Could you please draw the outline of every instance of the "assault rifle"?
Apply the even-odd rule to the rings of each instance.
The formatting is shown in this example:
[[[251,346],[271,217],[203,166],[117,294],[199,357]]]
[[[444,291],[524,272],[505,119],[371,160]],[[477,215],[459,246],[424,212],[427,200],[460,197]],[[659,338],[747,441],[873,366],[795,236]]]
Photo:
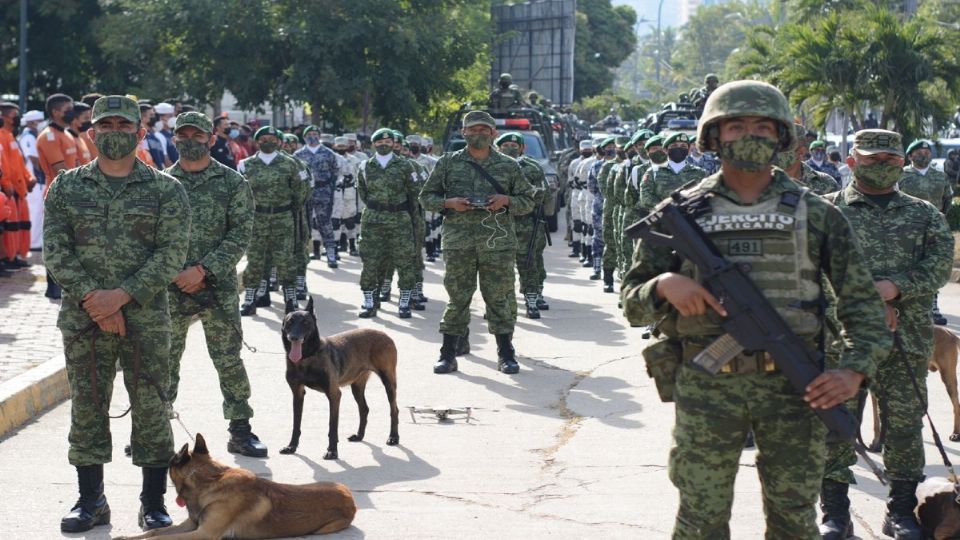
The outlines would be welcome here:
[[[544,204],[537,205],[537,206],[533,215],[534,222],[533,229],[527,248],[524,266],[525,269],[530,268],[532,261],[536,239],[543,220]],[[545,230],[547,245],[552,246],[552,241],[548,230]]]
[[[696,222],[695,218],[709,208],[705,197],[688,199],[675,191],[671,200],[662,203],[646,217],[625,229],[624,234],[633,240],[640,238],[652,244],[672,248],[679,256],[692,262],[703,277],[703,284],[723,305],[728,314],[718,322],[726,334],[715,341],[694,359],[695,366],[715,374],[727,362],[744,350],[766,352],[772,357],[776,366],[789,381],[798,394],[803,395],[807,386],[822,372],[820,353],[808,347],[800,337],[796,335],[740,266],[725,259],[713,243]],[[854,416],[842,403],[828,409],[814,409],[829,430],[828,441],[842,441],[855,439],[859,423]],[[654,225],[658,226],[663,232],[652,230]]]

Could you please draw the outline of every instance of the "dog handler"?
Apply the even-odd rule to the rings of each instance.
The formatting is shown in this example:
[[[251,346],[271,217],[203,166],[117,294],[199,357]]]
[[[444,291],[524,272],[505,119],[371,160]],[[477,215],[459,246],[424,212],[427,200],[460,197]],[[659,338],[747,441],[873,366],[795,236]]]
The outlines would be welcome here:
[[[692,358],[724,333],[715,318],[727,315],[719,300],[700,284],[701,275],[668,248],[637,242],[634,263],[626,277],[622,295],[625,314],[631,323],[653,324],[664,319],[659,330],[669,336],[647,347],[643,354],[663,396],[676,403],[676,422],[669,464],[669,476],[679,492],[680,502],[673,533],[674,539],[728,539],[734,482],[744,441],[750,429],[755,433],[768,539],[808,539],[818,537],[815,506],[825,455],[826,428],[812,409],[829,408],[855,395],[865,378],[873,374],[876,360],[888,352],[892,340],[884,325],[884,309],[849,225],[839,210],[792,182],[782,170],[771,167],[776,152],[791,149],[795,143],[792,114],[786,99],[776,87],[757,81],[737,81],[720,86],[707,100],[696,139],[701,151],[716,151],[722,162],[721,170],[681,193],[687,197],[704,196],[704,215],[697,219],[725,258],[749,268],[749,276],[807,346],[818,350],[823,325],[821,275],[827,276],[839,297],[838,316],[847,333],[838,368],[825,371],[810,384],[804,397],[796,393],[765,351],[744,351],[713,376],[692,366]]]
[[[924,452],[921,429],[923,409],[904,365],[905,359],[917,379],[925,402],[927,361],[932,351],[933,323],[929,307],[935,294],[948,280],[952,266],[954,241],[943,216],[932,204],[899,191],[896,186],[901,177],[904,156],[900,133],[870,128],[856,133],[853,146],[854,180],[844,190],[826,195],[848,219],[853,228],[878,292],[887,305],[887,324],[899,334],[905,358],[895,348],[878,360],[877,373],[872,388],[878,398],[885,431],[883,460],[890,483],[887,513],[882,526],[883,533],[899,540],[920,539],[924,537],[914,514],[917,484],[924,479]],[[821,531],[825,538],[847,539],[853,533],[847,493],[850,484],[856,482],[849,466],[857,462],[850,445],[831,446],[821,490],[821,505],[824,515]]]
[[[168,287],[171,306],[172,330],[170,357],[170,380],[168,395],[172,405],[178,394],[180,360],[184,351],[187,332],[194,316],[198,316],[202,323],[208,350],[218,374],[223,401],[223,415],[230,421],[228,451],[252,457],[267,457],[267,447],[252,433],[249,420],[254,414],[248,402],[251,392],[249,380],[240,353],[242,342],[242,331],[236,297],[237,284],[236,267],[250,239],[253,221],[254,203],[251,188],[242,175],[211,158],[210,149],[215,142],[212,121],[201,112],[186,112],[177,117],[173,141],[179,154],[179,161],[165,171],[180,181],[188,193],[192,227],[185,266]]]
[[[160,392],[167,387],[171,324],[166,288],[182,268],[189,243],[190,213],[187,192],[175,178],[149,167],[135,157],[138,145],[146,133],[137,102],[122,96],[106,96],[94,103],[91,134],[100,156],[89,164],[63,172],[52,183],[45,201],[44,252],[45,265],[63,289],[63,300],[57,323],[63,334],[68,379],[72,398],[68,461],[77,468],[80,498],[60,523],[63,532],[81,532],[110,521],[110,510],[103,492],[103,464],[111,461],[112,445],[108,413],[118,358],[132,407],[132,429],[131,442],[133,463],[144,470],[139,524],[147,530],[171,525],[163,500],[167,481],[167,465],[174,452],[170,423]]]

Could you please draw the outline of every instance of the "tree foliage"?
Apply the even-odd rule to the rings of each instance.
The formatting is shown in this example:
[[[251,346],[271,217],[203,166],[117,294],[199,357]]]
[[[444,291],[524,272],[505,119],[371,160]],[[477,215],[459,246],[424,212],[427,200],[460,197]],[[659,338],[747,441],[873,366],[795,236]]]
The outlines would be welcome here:
[[[574,87],[574,100],[599,94],[612,87],[614,76],[613,69],[619,66],[633,51],[636,45],[636,37],[633,28],[636,22],[636,12],[629,6],[611,6],[611,0],[580,0],[577,4],[576,40],[574,70],[575,74]]]

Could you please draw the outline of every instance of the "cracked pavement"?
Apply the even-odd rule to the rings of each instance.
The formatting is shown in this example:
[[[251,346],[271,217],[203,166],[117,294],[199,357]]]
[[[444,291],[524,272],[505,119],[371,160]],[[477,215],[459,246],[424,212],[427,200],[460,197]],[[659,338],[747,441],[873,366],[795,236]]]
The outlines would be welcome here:
[[[431,373],[442,340],[437,328],[444,301],[441,262],[427,264],[426,309],[402,321],[396,314],[396,296],[371,320],[357,319],[359,261],[346,255],[336,271],[312,261],[307,284],[314,295],[321,335],[359,327],[381,328],[395,339],[399,352],[400,447],[385,446],[389,420],[382,384],[372,379],[365,392],[371,409],[365,442],[346,442],[357,425],[356,405],[347,391],[342,398],[339,461],[324,461],[328,412],[326,397],[308,390],[300,446],[296,455],[279,455],[291,429],[291,396],[284,380],[284,354],[279,334],[280,302],[243,321],[246,340],[259,351],[242,353],[252,384],[253,429],[270,448],[270,458],[257,460],[226,453],[227,423],[220,415],[220,396],[199,325],[192,327],[183,361],[180,397],[175,405],[189,431],[203,433],[215,458],[279,482],[339,481],[351,488],[360,509],[352,526],[331,538],[504,539],[577,538],[669,539],[678,500],[666,473],[674,407],[660,402],[642,363],[640,329],[630,329],[618,312],[616,295],[603,293],[599,282],[586,280],[588,272],[568,259],[563,241],[548,250],[549,276],[545,293],[552,307],[537,321],[519,318],[515,338],[522,373],[511,377],[496,372],[495,340],[486,332],[480,295],[474,297],[470,355],[459,358],[459,373],[440,376]],[[19,539],[61,538],[57,522],[76,500],[75,473],[66,460],[70,403],[61,404],[0,442],[0,476],[4,483],[3,537]],[[106,492],[113,511],[112,524],[82,535],[89,540],[139,532],[136,523],[140,474],[122,454],[130,429],[129,417],[113,421],[114,462],[106,466]],[[749,449],[742,454],[731,524],[733,539],[763,538],[761,491],[754,465],[756,452]],[[882,488],[864,467],[856,467],[859,484],[850,492],[860,538],[876,538],[883,511]],[[424,414],[412,422],[407,406],[459,409],[474,407],[470,424],[460,417],[444,423]],[[946,430],[951,414],[938,378],[930,378],[931,413]],[[951,320],[960,320],[960,286],[950,284],[941,296],[941,307]],[[128,401],[122,384],[117,384],[111,412],[123,411]],[[942,474],[933,445],[928,445],[928,474]],[[167,494],[168,507],[177,522],[186,516],[174,503],[172,486]],[[177,422],[172,423],[178,447],[189,439]]]

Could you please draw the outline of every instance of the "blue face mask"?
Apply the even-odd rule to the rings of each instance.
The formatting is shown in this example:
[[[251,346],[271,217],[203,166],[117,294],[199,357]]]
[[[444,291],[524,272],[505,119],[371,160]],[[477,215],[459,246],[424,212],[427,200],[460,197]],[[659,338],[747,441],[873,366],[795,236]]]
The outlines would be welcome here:
[[[609,158],[614,158],[617,154],[617,153],[615,149],[609,149],[605,150],[605,156]]]
[[[228,134],[230,139],[236,139],[240,134],[240,130],[238,129],[231,129]]]

